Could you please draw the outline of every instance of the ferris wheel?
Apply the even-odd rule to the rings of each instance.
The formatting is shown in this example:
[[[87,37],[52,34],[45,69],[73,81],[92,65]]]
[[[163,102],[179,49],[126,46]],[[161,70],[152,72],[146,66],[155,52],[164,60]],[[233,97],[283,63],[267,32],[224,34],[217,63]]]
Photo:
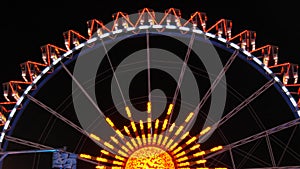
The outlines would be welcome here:
[[[298,65],[293,63],[280,63],[277,46],[269,44],[256,48],[256,31],[246,30],[233,35],[231,20],[221,19],[209,26],[205,12],[195,12],[186,20],[182,18],[180,9],[170,8],[161,13],[145,7],[133,15],[120,12],[113,14],[113,21],[107,24],[95,19],[87,21],[87,37],[72,29],[63,33],[65,47],[48,44],[41,47],[42,62],[28,61],[20,64],[23,79],[3,83],[4,101],[0,103],[0,123],[2,127],[0,138],[2,169],[20,167],[25,168],[110,168],[114,169],[151,168],[234,168],[300,168],[300,152],[298,144],[300,133],[298,125],[300,123],[298,69]]]

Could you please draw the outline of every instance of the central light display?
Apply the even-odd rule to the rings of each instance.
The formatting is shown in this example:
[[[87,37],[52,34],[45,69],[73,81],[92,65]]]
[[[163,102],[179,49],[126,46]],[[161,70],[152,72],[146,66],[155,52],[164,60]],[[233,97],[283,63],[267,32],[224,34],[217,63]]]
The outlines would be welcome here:
[[[146,168],[159,169],[175,169],[175,164],[174,164],[172,156],[167,152],[160,148],[150,146],[148,147],[141,148],[132,153],[128,159],[125,166],[125,169],[142,169]]]
[[[136,122],[132,119],[132,115],[129,107],[125,107],[126,114],[130,120],[130,124],[120,129],[115,126],[113,119],[106,117],[106,121],[115,131],[115,136],[110,136],[111,141],[106,141],[96,135],[91,133],[90,136],[93,140],[100,143],[105,146],[108,150],[101,150],[101,153],[100,157],[93,157],[87,154],[80,154],[80,158],[95,160],[98,162],[97,169],[173,169],[182,168],[187,169],[196,168],[207,169],[205,155],[221,150],[224,147],[220,146],[214,147],[208,150],[200,150],[200,144],[197,140],[210,131],[211,127],[207,127],[202,130],[196,135],[190,135],[190,131],[185,131],[185,127],[189,124],[195,113],[194,112],[190,112],[182,124],[176,125],[173,121],[168,128],[170,117],[173,111],[174,105],[170,103],[165,118],[161,120],[159,119],[153,120],[151,114],[151,102],[147,102],[147,110],[148,116],[147,121],[142,121]]]

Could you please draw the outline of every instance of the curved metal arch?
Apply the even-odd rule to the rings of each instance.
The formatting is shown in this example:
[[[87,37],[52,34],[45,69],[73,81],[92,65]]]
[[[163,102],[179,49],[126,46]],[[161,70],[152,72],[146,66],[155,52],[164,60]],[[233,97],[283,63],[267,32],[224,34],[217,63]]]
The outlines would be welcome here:
[[[256,57],[247,51],[241,48],[237,45],[221,37],[199,30],[192,29],[187,27],[178,27],[174,25],[174,27],[159,25],[165,28],[174,30],[175,27],[179,31],[183,30],[189,32],[189,33],[193,32],[199,35],[204,35],[205,38],[211,38],[215,41],[211,41],[213,45],[223,49],[231,53],[234,50],[239,50],[241,51],[238,55],[240,59],[246,61],[268,79],[274,79],[276,83],[274,85],[278,92],[282,95],[284,99],[291,109],[295,116],[295,118],[299,118],[300,114],[300,111],[294,99],[288,90],[274,73],[267,67]],[[0,136],[0,144],[2,145],[4,141],[3,150],[7,149],[8,142],[4,140],[4,138],[9,125],[16,113],[17,109],[21,103],[25,100],[21,110],[19,110],[12,124],[11,129],[7,134],[11,135],[15,126],[28,103],[29,103],[29,99],[25,99],[26,96],[35,84],[38,87],[30,95],[35,95],[43,85],[55,75],[63,67],[59,66],[54,71],[44,79],[37,85],[39,81],[48,71],[59,63],[62,59],[66,58],[70,55],[74,54],[74,52],[79,50],[85,46],[90,44],[100,39],[105,38],[109,36],[123,33],[124,32],[119,30],[118,32],[114,31],[109,33],[104,34],[99,37],[95,37],[90,39],[65,53],[59,58],[43,70],[41,74],[37,76],[33,82],[28,86],[12,110],[5,124]],[[75,54],[72,58],[65,61],[65,65],[71,63],[79,55]],[[126,29],[150,29],[151,27],[149,24],[149,27],[130,27]],[[109,39],[104,42],[108,43],[117,39]],[[126,38],[129,36],[123,35],[117,38]],[[169,32],[157,32],[157,34],[164,34]],[[177,35],[185,36],[178,33]],[[201,40],[198,36],[196,39]],[[228,48],[229,45],[232,48]],[[175,33],[171,32],[173,34]]]

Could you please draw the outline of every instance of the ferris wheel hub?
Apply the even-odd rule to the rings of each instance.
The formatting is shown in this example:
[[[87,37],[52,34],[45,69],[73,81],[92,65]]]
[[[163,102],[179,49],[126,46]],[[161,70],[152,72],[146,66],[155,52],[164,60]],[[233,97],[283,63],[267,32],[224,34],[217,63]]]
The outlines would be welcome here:
[[[175,168],[175,164],[172,157],[169,153],[162,149],[158,147],[150,146],[146,146],[148,147],[144,147],[140,148],[131,154],[125,165],[125,169],[135,169],[149,167],[147,168],[151,168],[170,169]]]

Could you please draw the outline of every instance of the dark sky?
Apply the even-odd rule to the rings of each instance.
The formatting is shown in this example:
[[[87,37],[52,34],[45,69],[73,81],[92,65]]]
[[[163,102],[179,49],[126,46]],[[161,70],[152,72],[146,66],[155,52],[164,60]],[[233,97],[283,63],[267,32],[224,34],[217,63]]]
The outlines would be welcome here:
[[[41,55],[40,46],[49,43],[55,44],[64,48],[62,32],[71,29],[77,30],[86,36],[87,32],[86,21],[93,18],[97,18],[105,23],[112,20],[111,15],[119,10],[129,14],[134,13],[143,8],[148,7],[161,12],[171,7],[182,9],[182,13],[186,18],[192,13],[196,11],[202,11],[207,13],[208,19],[208,25],[222,18],[231,19],[233,22],[233,34],[237,33],[245,29],[253,30],[257,32],[257,47],[266,44],[273,44],[279,46],[280,58],[281,62],[287,61],[300,62],[297,58],[300,54],[297,40],[300,39],[300,24],[297,17],[297,5],[293,2],[285,3],[282,1],[245,1],[241,2],[229,1],[214,2],[210,1],[172,1],[168,0],[164,1],[113,1],[82,3],[79,5],[64,3],[55,4],[53,3],[38,4],[36,8],[31,4],[18,4],[18,6],[12,3],[5,5],[1,5],[1,23],[0,21],[2,57],[0,72],[0,83],[15,79],[21,79],[19,63],[29,60],[41,61]]]
[[[220,19],[224,18],[233,20],[233,35],[247,29],[256,31],[257,35],[257,47],[270,44],[279,46],[279,62],[283,62],[290,61],[294,63],[300,63],[300,48],[298,47],[300,36],[300,23],[297,15],[298,11],[295,1],[288,3],[281,1],[237,1],[174,1],[168,0],[160,1],[156,0],[123,1],[110,0],[103,2],[99,1],[93,2],[82,2],[76,5],[74,1],[72,5],[65,3],[57,3],[47,2],[43,4],[38,4],[36,8],[31,4],[24,3],[17,6],[13,3],[1,5],[0,9],[1,19],[0,23],[1,37],[1,48],[2,50],[0,66],[0,84],[12,80],[22,80],[20,72],[20,63],[30,60],[42,62],[40,46],[50,43],[64,48],[63,37],[62,33],[70,29],[78,31],[83,35],[87,36],[87,28],[86,21],[95,18],[101,20],[105,23],[112,21],[111,14],[120,11],[130,14],[137,13],[139,9],[146,7],[154,9],[154,11],[162,12],[171,7],[181,9],[183,15],[187,20],[189,15],[197,11],[206,12],[208,19],[208,27]],[[0,101],[5,100],[0,95]],[[0,93],[3,93],[2,88],[0,88]]]

